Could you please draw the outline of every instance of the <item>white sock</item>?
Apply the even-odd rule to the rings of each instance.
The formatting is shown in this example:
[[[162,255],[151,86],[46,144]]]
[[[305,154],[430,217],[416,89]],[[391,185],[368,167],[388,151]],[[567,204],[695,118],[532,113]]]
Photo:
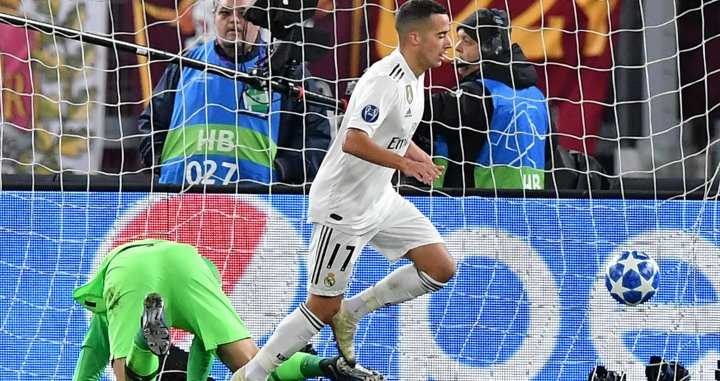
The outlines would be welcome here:
[[[358,320],[367,314],[381,307],[398,304],[415,298],[422,295],[439,290],[446,285],[433,279],[425,273],[419,270],[412,264],[408,264],[397,269],[374,285],[353,297],[346,300],[345,305],[349,314]]]
[[[265,381],[271,372],[275,370],[279,365],[305,346],[315,334],[316,334],[323,328],[324,323],[311,312],[303,303],[294,311],[281,321],[270,338],[257,354],[245,367],[245,375],[248,381]]]

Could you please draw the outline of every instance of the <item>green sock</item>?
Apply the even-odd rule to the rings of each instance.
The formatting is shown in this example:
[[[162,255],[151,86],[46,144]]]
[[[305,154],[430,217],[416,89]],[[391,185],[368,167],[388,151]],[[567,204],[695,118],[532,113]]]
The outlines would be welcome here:
[[[138,330],[134,339],[134,342],[140,349],[147,350],[149,349],[149,347],[144,336],[142,328],[138,329]]]
[[[150,375],[158,369],[159,365],[159,360],[157,356],[150,351],[140,329],[134,340],[126,360],[126,366],[139,375],[144,376]]]
[[[187,380],[206,380],[208,377],[212,368],[214,356],[214,350],[205,351],[202,341],[195,335],[191,345],[188,359],[187,370]]]
[[[318,377],[324,375],[320,365],[322,358],[320,357],[301,352],[297,352],[289,359],[281,364],[269,377],[269,381],[295,381]]]

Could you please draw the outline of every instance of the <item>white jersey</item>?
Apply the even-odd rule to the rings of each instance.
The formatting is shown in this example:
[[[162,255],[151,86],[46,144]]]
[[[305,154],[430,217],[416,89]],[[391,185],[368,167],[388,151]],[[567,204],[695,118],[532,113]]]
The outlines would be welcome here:
[[[391,212],[395,201],[399,196],[392,187],[391,180],[395,170],[374,164],[342,151],[342,145],[348,128],[358,129],[367,133],[375,144],[403,157],[424,112],[424,73],[417,79],[399,50],[394,50],[391,54],[372,65],[362,76],[354,88],[339,132],[323,161],[310,190],[308,221],[332,226],[351,234],[363,234],[379,224]]]

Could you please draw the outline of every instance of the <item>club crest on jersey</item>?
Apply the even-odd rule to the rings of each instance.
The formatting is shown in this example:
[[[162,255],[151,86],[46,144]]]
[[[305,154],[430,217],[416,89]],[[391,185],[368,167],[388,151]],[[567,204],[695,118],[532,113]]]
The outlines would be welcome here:
[[[413,99],[413,95],[412,86],[407,84],[405,89],[406,91],[406,98],[408,103],[412,103]]]
[[[363,108],[363,109],[361,114],[364,121],[369,123],[373,123],[374,122],[378,119],[379,115],[379,110],[377,106],[373,105],[368,105]]]
[[[331,287],[336,283],[335,274],[331,272],[330,271],[326,277],[325,276],[324,283],[326,287]]]

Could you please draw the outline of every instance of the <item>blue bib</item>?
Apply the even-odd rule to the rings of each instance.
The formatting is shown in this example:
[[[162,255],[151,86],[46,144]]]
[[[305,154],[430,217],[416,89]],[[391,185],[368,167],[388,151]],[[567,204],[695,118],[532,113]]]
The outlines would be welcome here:
[[[491,123],[488,130],[488,141],[479,154],[478,163],[487,167],[502,165],[518,168],[525,167],[541,170],[545,169],[545,143],[549,125],[549,117],[546,99],[540,90],[535,86],[519,90],[513,88],[499,81],[487,79],[477,81],[489,91],[492,97],[494,109]]]
[[[254,89],[242,82],[190,68],[183,68],[177,88],[170,128],[163,149],[160,183],[228,184],[246,180],[250,182],[267,184],[276,179],[273,163],[277,149],[278,130],[280,121],[281,95],[274,92],[270,101],[268,92]],[[266,53],[261,47],[261,54],[251,60],[238,64],[218,55],[213,40],[189,52],[188,57],[243,72],[253,67]]]
[[[543,170],[545,166],[545,142],[548,131],[549,121],[547,104],[544,96],[540,90],[535,86],[519,90],[513,88],[499,81],[487,79],[476,80],[489,91],[492,97],[494,109],[491,123],[488,130],[488,137],[486,145],[482,148],[477,163],[487,167],[502,165],[519,168],[526,167]]]

